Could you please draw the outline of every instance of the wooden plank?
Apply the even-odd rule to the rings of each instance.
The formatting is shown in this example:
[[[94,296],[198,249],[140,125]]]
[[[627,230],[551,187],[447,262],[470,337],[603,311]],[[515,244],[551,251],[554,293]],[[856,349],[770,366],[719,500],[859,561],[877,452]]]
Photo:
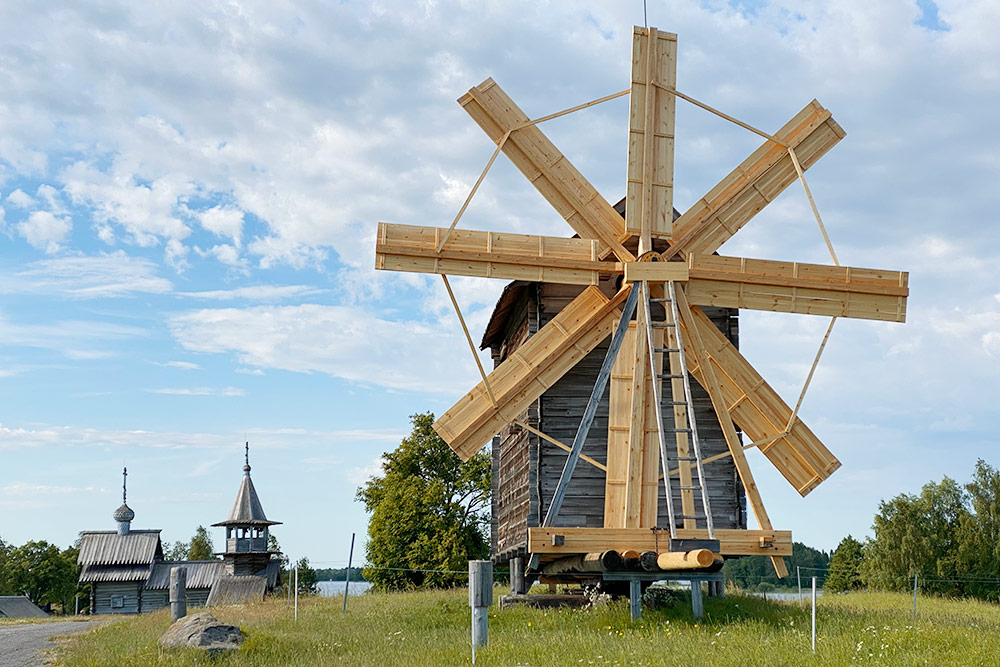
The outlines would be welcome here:
[[[624,264],[626,282],[638,282],[645,281],[662,283],[669,281],[682,282],[689,279],[689,267],[683,262],[630,262]]]
[[[621,261],[634,261],[634,256],[620,244],[621,217],[614,209],[535,125],[525,126],[530,119],[492,79],[488,79],[457,100],[495,143],[499,143],[507,131],[511,132],[502,149],[515,165],[583,239],[595,239],[602,242],[601,259],[610,251]]]
[[[674,223],[673,245],[663,255],[668,258],[677,255],[686,257],[688,253],[710,255],[798,177],[787,148],[766,140],[761,146],[713,188]],[[803,169],[807,169],[845,136],[845,132],[833,119],[829,112],[814,100],[774,135],[793,147]]]
[[[376,244],[376,269],[423,273],[431,273],[567,284],[596,285],[601,274],[623,274],[621,263],[597,260],[600,242],[576,238],[563,238],[454,229],[442,251],[436,251],[439,238],[448,230],[444,228],[379,223]]]
[[[617,307],[627,296],[628,290],[624,290],[610,300],[592,286],[586,289],[551,321],[514,352],[487,377],[499,407],[493,407],[483,381],[478,384],[435,422],[434,428],[459,456],[466,460],[485,445],[504,425],[510,422],[610,334],[619,314]]]
[[[693,321],[714,369],[727,407],[733,419],[753,442],[772,438],[783,433],[793,411],[764,380],[739,352],[716,328],[699,307],[691,307]],[[807,426],[797,417],[788,433],[759,447],[761,451],[803,497],[840,467],[840,463]],[[703,386],[706,381],[703,370],[692,356],[687,356],[688,369]],[[682,321],[683,332],[688,335]]]
[[[651,382],[645,381],[642,386],[646,396],[644,400],[644,418],[636,429],[631,428],[635,412],[633,407],[636,324],[631,323],[613,368],[609,388],[608,467],[605,483],[604,506],[604,526],[617,528],[632,527],[652,528],[658,522],[659,456]],[[654,345],[661,348],[663,335],[662,328],[654,331]],[[642,439],[632,444],[631,435],[634,431]],[[662,354],[656,354],[657,368],[662,367]],[[648,363],[643,355],[643,364],[648,369]]]
[[[689,301],[694,305],[753,309],[777,312],[788,312],[900,322],[905,322],[908,276],[907,272],[692,254],[688,258],[690,277],[686,290]]]
[[[528,527],[528,551],[532,553],[569,555],[614,549],[620,553],[630,550],[641,552],[663,550],[669,546],[669,532],[665,530],[654,531],[646,528],[630,528]],[[760,555],[781,557],[792,555],[792,531],[769,530],[716,529],[716,537],[720,542],[720,552],[723,556]],[[708,539],[707,529],[680,529],[676,530],[678,539]],[[552,539],[553,535],[562,535],[563,542],[562,546],[555,546]]]
[[[676,83],[677,35],[636,27],[633,35],[626,197],[626,235],[640,237],[640,253],[651,248],[650,238],[670,238],[673,226],[673,167],[675,96],[661,88],[675,89]]]
[[[645,436],[648,399],[651,387],[648,360],[647,356],[649,352],[644,335],[646,327],[645,308],[638,308],[636,315],[636,324],[633,335],[635,340],[632,358],[632,367],[631,404],[628,443],[628,456],[625,501],[625,527],[639,527],[640,511],[642,496],[642,479],[643,447],[646,440]]]

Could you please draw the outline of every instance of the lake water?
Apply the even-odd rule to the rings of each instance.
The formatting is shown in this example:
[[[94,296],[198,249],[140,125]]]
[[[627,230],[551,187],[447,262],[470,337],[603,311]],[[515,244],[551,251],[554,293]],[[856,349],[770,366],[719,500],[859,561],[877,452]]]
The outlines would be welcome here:
[[[344,592],[344,581],[319,581],[318,584],[320,595],[329,597],[336,596],[342,596]],[[371,588],[371,584],[367,582],[361,582],[351,581],[349,586],[349,596],[361,595]]]

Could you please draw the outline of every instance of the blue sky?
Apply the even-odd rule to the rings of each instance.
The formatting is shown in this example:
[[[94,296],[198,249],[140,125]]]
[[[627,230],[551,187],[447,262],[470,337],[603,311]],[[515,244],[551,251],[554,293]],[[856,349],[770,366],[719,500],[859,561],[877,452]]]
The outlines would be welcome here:
[[[448,225],[493,148],[454,100],[491,75],[534,117],[627,88],[631,25],[642,22],[642,3],[429,1],[419,2],[276,3],[265,7],[238,3],[80,3],[60,8],[5,4],[0,10],[0,374],[0,536],[14,543],[43,538],[67,546],[81,529],[111,528],[125,462],[136,527],[162,527],[166,541],[189,539],[197,525],[224,520],[239,483],[243,441],[250,440],[255,483],[285,551],[323,563],[344,562],[352,531],[363,535],[366,523],[354,491],[407,431],[409,414],[448,409],[478,378],[440,280],[372,270],[376,222]],[[845,465],[828,482],[802,500],[760,455],[750,457],[774,524],[813,546],[831,550],[845,534],[866,535],[878,502],[946,474],[965,481],[978,457],[1000,466],[993,426],[1000,374],[1000,237],[996,225],[1000,148],[994,121],[1000,98],[1000,47],[992,33],[1000,11],[992,2],[649,2],[649,23],[679,34],[678,89],[765,130],[775,130],[814,97],[832,111],[848,136],[809,172],[810,184],[843,264],[911,271],[908,324],[839,321],[800,414]],[[684,211],[760,143],[755,135],[678,102],[675,202]],[[794,402],[827,323],[817,317],[748,313],[743,316],[741,350],[787,401]],[[611,202],[623,194],[627,99],[546,123],[543,129]],[[829,259],[801,188],[792,187],[722,248],[729,255],[821,262]],[[470,228],[567,235],[568,228],[510,164],[500,159],[461,222]],[[473,331],[481,332],[503,283],[455,278],[456,292]]]

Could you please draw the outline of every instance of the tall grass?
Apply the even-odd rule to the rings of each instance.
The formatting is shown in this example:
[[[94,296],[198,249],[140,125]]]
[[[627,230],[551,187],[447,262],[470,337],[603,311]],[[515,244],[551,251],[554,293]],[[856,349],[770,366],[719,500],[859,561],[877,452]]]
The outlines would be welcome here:
[[[916,621],[911,618],[911,597],[887,592],[823,596],[818,603],[819,635],[816,657],[810,650],[809,607],[734,595],[705,599],[706,616],[702,623],[694,623],[686,594],[665,607],[646,611],[639,622],[631,624],[624,600],[589,610],[490,609],[490,646],[478,650],[477,665],[718,665],[842,665],[860,663],[879,665],[951,664],[958,665],[997,664],[1000,653],[1000,607],[978,602],[920,598]],[[470,664],[470,613],[465,590],[363,595],[349,600],[348,614],[341,614],[340,599],[314,598],[301,601],[297,623],[284,600],[270,600],[261,605],[212,609],[219,620],[241,626],[248,637],[239,653],[211,660],[193,650],[162,652],[156,641],[169,624],[167,611],[130,618],[78,637],[57,649],[58,665],[289,665],[426,666]]]

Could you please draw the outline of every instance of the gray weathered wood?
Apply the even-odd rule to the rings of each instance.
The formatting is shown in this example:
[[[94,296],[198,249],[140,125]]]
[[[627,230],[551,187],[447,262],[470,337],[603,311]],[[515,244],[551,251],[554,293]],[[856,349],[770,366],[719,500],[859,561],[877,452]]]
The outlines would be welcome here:
[[[702,620],[704,613],[704,609],[701,582],[700,580],[691,580],[691,589],[692,611],[695,622]]]
[[[170,603],[171,620],[175,621],[186,616],[187,612],[186,595],[186,589],[187,573],[185,567],[171,567],[170,574],[169,599]]]
[[[493,574],[492,562],[483,560],[469,561],[469,599],[472,610],[472,638],[473,652],[475,647],[488,645],[488,607],[492,604]]]
[[[629,588],[630,594],[629,598],[630,604],[630,615],[632,621],[636,621],[641,617],[642,609],[641,601],[642,603],[641,581],[637,578],[631,578],[629,581]]]

